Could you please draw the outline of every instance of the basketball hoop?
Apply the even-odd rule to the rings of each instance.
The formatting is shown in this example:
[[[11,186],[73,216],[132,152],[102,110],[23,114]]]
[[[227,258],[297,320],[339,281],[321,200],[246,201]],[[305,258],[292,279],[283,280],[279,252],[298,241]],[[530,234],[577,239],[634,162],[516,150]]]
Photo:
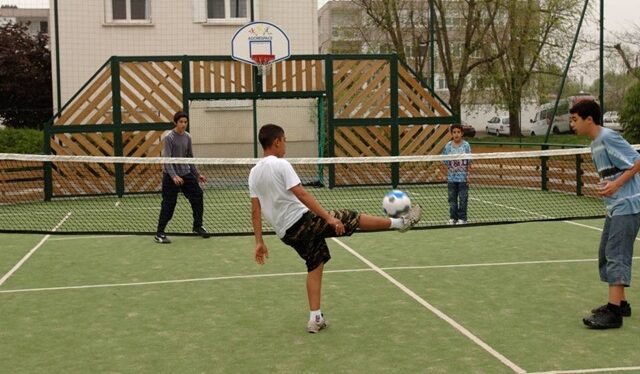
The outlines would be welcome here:
[[[271,67],[271,62],[275,59],[275,55],[271,54],[252,54],[251,57],[255,65],[259,67],[258,74],[264,76],[270,73]]]

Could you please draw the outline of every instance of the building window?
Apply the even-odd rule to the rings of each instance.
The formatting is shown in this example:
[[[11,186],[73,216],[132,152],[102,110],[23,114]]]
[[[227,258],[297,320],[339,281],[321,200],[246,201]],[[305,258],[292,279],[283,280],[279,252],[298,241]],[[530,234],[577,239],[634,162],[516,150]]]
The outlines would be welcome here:
[[[248,0],[207,0],[207,19],[227,19],[248,18]]]
[[[40,32],[43,33],[48,33],[48,22],[46,21],[41,21],[40,24]]]
[[[150,0],[106,0],[106,21],[116,23],[149,23],[151,19],[150,16]]]

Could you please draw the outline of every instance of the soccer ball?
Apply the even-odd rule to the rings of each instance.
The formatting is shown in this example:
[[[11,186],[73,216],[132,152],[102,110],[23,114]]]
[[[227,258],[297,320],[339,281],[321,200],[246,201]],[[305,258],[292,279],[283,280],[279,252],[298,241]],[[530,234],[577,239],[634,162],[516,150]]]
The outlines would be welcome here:
[[[385,195],[382,202],[383,211],[387,215],[394,218],[397,218],[409,212],[411,205],[410,199],[406,193],[402,191],[398,190],[392,190]]]

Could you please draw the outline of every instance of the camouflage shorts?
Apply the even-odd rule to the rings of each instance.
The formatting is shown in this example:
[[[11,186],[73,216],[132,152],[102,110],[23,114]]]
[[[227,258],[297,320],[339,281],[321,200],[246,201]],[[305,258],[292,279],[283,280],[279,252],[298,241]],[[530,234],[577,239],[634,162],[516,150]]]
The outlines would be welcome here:
[[[325,238],[337,236],[334,229],[323,219],[309,211],[302,216],[298,221],[287,230],[282,240],[286,244],[293,247],[299,255],[306,263],[309,272],[317,268],[320,264],[328,262],[331,257]],[[345,227],[345,233],[341,236],[350,236],[359,226],[359,213],[352,211],[342,210],[328,212],[330,215],[340,220]]]

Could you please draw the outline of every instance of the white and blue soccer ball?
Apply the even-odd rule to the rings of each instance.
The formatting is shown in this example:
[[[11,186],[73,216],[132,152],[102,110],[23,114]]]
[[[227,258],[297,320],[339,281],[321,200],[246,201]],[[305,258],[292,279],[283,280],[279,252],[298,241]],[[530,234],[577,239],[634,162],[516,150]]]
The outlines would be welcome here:
[[[383,212],[390,217],[397,218],[404,215],[409,212],[411,208],[411,204],[410,200],[408,196],[405,192],[398,190],[392,190],[385,195],[382,202]]]

